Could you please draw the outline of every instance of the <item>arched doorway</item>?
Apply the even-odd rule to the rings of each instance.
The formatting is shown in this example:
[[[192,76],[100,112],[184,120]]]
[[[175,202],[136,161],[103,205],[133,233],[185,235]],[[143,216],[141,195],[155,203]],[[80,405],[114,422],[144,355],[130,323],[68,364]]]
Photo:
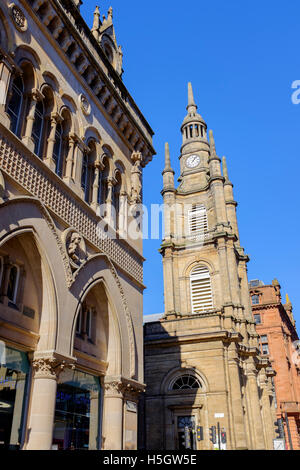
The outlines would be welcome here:
[[[102,448],[103,397],[103,378],[107,373],[109,357],[111,320],[111,308],[104,283],[99,281],[90,286],[85,292],[80,300],[74,320],[74,346],[73,355],[78,360],[74,369],[66,368],[58,377],[54,421],[53,444],[51,448],[61,450],[96,450]]]
[[[39,251],[34,235],[30,228],[19,230],[13,233],[7,234],[0,247],[0,342],[1,346],[0,363],[0,448],[9,449],[21,449],[25,441],[27,413],[31,386],[31,355],[36,350],[40,336],[40,327],[43,308],[50,314],[51,310],[46,304],[50,297],[45,274],[47,269]]]

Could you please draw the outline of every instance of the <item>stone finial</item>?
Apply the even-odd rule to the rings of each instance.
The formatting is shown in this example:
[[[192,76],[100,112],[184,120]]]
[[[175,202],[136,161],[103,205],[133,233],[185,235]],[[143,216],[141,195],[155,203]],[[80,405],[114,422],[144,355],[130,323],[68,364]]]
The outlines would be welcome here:
[[[272,285],[275,287],[280,287],[279,281],[275,278],[272,282]]]
[[[292,305],[291,300],[290,302],[289,296],[290,295],[286,294],[286,304],[290,306]]]
[[[113,16],[113,9],[111,6],[108,11],[108,18],[111,18],[112,20]]]
[[[98,6],[96,6],[94,13],[94,15],[92,31],[98,30],[100,27],[100,11]]]
[[[191,82],[188,82],[188,104],[187,109],[190,114],[192,114],[196,113],[197,107],[197,105],[195,104],[193,92],[192,86]]]
[[[216,155],[216,151],[215,142],[213,134],[213,132],[211,129],[209,132],[209,138],[211,150],[211,154],[214,155]]]
[[[81,0],[74,0],[74,2],[78,9],[80,9],[80,7],[83,3],[83,1]]]
[[[170,159],[170,155],[169,144],[167,143],[165,143],[165,171],[172,170],[171,165]]]
[[[222,158],[223,171],[223,175],[226,181],[228,181],[229,180],[228,171],[226,158],[224,155]]]

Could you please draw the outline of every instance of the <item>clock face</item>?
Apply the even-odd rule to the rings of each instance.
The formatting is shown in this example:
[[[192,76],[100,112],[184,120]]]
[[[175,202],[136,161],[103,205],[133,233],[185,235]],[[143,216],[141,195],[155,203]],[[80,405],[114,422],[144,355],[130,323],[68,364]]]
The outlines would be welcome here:
[[[189,168],[194,168],[198,166],[200,162],[200,156],[198,155],[192,155],[188,157],[186,161],[186,166]]]

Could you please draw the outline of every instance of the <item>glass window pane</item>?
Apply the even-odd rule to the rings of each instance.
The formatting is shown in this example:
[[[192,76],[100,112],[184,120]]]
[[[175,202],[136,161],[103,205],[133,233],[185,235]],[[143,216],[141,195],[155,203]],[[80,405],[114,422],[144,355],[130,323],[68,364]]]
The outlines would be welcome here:
[[[17,267],[16,266],[12,266],[10,270],[7,292],[7,296],[10,301],[14,303],[16,302],[16,298],[18,283],[18,274],[19,272]]]
[[[254,318],[256,324],[261,324],[261,318],[260,314],[256,314],[255,313]]]
[[[23,84],[21,78],[18,78],[14,80],[11,91],[11,97],[7,108],[7,112],[10,117],[11,121],[10,130],[14,133],[19,136],[19,124],[20,114],[23,97]]]
[[[67,370],[60,374],[57,391],[53,443],[53,448],[64,450],[70,449],[93,450],[99,449],[100,445],[99,424],[98,418],[100,409],[101,391],[99,377],[94,376],[75,370]]]
[[[43,114],[44,112],[43,107],[43,103],[39,101],[36,106],[35,113],[32,135],[35,145],[34,149],[34,153],[38,156],[40,152],[43,124]]]
[[[0,449],[19,449],[22,440],[24,405],[24,400],[29,370],[29,364],[26,353],[7,347],[3,341],[0,341]]]

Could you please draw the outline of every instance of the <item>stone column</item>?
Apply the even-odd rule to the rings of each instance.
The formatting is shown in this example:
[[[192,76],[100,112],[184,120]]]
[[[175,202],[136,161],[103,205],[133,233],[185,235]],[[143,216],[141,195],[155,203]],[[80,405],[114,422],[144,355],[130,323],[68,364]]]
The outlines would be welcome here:
[[[35,88],[32,92],[31,96],[29,96],[30,103],[29,104],[29,110],[26,121],[26,125],[25,134],[23,138],[22,139],[23,142],[33,153],[34,149],[34,145],[35,147],[34,141],[32,137],[33,123],[34,125],[36,105],[41,97],[40,92],[36,89]]]
[[[66,162],[66,167],[64,181],[69,182],[72,178],[73,173],[74,157],[74,152],[76,141],[76,136],[71,134],[68,138],[68,152]]]
[[[274,427],[274,422],[272,410],[270,404],[269,390],[268,377],[267,379],[265,368],[261,368],[259,375],[259,379],[260,387],[262,391],[261,400],[263,420],[264,432],[265,440],[266,444],[266,448],[273,451],[273,439],[275,438]]]
[[[96,212],[99,206],[98,197],[99,193],[100,181],[100,169],[102,169],[102,165],[98,159],[95,161],[94,168],[94,177],[92,189],[92,200],[91,205]]]
[[[164,285],[164,290],[165,312],[166,315],[173,314],[175,313],[174,292],[173,264],[172,249],[171,247],[166,247],[164,251],[163,257]],[[181,311],[188,313],[191,313],[186,311],[186,307],[181,306]]]
[[[123,410],[123,389],[124,387],[121,381],[114,379],[110,380],[107,376],[104,386],[105,391],[104,396],[104,409],[103,432],[103,450],[123,450],[123,427],[124,423]]]
[[[243,450],[247,449],[247,442],[245,428],[244,416],[242,400],[241,389],[239,362],[235,352],[231,351],[228,364],[229,375],[230,385],[230,394],[232,409],[233,424],[234,444],[235,445],[234,450]]]
[[[7,104],[8,93],[10,82],[12,71],[12,67],[5,58],[2,58],[0,64],[0,122],[5,126],[9,128],[10,126],[10,119],[9,115],[5,112],[6,102]]]
[[[259,396],[258,392],[257,375],[257,371],[254,365],[248,365],[246,373],[247,382],[246,387],[247,399],[249,404],[250,414],[250,427],[252,435],[252,440],[254,443],[254,450],[261,450],[266,449],[264,438],[264,432],[262,418]]]
[[[113,189],[115,185],[116,181],[112,177],[108,177],[107,180],[108,189],[106,203],[106,217],[107,221],[111,227],[115,229],[115,209],[113,203]]]
[[[55,171],[56,167],[56,163],[53,158],[54,144],[55,146],[56,136],[56,130],[57,126],[61,119],[61,117],[56,113],[51,113],[50,122],[51,127],[49,137],[47,141],[47,151],[45,160],[44,160],[46,164],[51,170]]]
[[[77,144],[75,153],[74,158],[73,175],[74,183],[74,187],[73,189],[82,197],[84,197],[83,191],[81,185],[82,170],[83,164],[83,156],[85,151],[90,151],[90,150],[78,136],[77,139]]]
[[[24,403],[24,394],[26,382],[25,376],[20,378],[20,379],[16,381],[16,392],[14,408],[13,413],[13,418],[11,431],[10,444],[17,445],[21,443],[21,425],[22,411]]]
[[[52,444],[54,420],[56,398],[57,382],[58,376],[65,366],[52,357],[33,359],[34,377],[28,423],[28,432],[26,450],[51,450]]]
[[[122,191],[120,195],[120,201],[119,222],[119,233],[123,238],[127,238],[128,217],[128,197],[127,192],[123,191]]]
[[[98,450],[99,437],[98,432],[99,434],[99,419],[101,419],[100,415],[100,411],[99,407],[100,401],[99,391],[90,391],[90,414],[89,437],[89,450]]]
[[[226,244],[224,239],[218,239],[218,253],[220,268],[220,273],[222,284],[223,290],[222,288],[223,303],[227,304],[232,302],[231,292],[231,288],[229,278],[229,276],[227,254]]]

